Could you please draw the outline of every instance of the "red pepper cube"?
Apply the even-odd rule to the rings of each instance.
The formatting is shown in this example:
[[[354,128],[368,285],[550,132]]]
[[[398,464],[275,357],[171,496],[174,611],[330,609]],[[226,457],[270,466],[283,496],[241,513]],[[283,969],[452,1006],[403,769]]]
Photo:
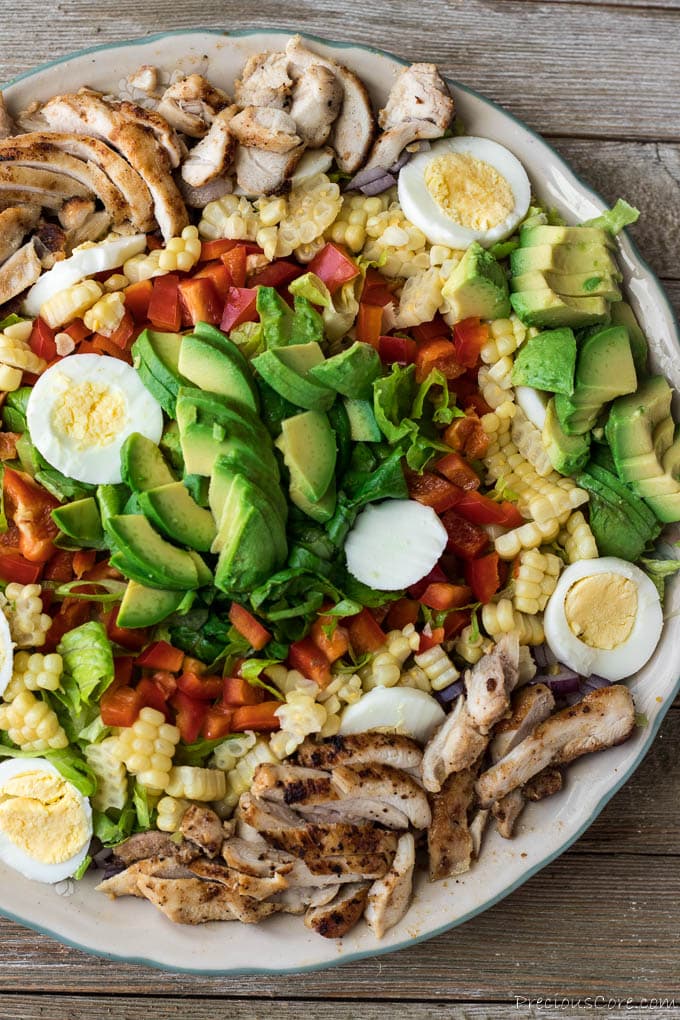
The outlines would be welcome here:
[[[404,365],[411,364],[415,359],[417,348],[415,341],[407,337],[393,336],[388,335],[379,337],[378,346],[378,350],[381,361],[385,364],[395,364]]]
[[[257,288],[249,288],[232,286],[229,289],[220,324],[220,328],[227,333],[246,322],[257,321],[258,315],[256,306]]]
[[[358,276],[360,271],[358,265],[342,247],[332,242],[328,242],[317,254],[308,265],[308,271],[314,274],[325,283],[331,295],[346,283]]]
[[[172,273],[157,277],[153,281],[153,287],[148,309],[148,318],[157,329],[172,332],[179,332],[182,322],[182,312],[179,291],[179,276]]]
[[[207,277],[196,277],[183,280],[179,283],[179,292],[181,305],[190,326],[194,326],[199,322],[203,322],[213,325],[217,325],[221,322],[224,300],[221,300],[211,279]]]

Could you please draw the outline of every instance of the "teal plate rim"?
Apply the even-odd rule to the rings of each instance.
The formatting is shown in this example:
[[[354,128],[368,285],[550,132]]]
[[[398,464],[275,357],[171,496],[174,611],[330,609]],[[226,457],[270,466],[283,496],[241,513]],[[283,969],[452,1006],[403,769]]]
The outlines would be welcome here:
[[[184,968],[147,958],[94,949],[71,939],[59,932],[29,921],[4,909],[0,903],[0,915],[20,925],[53,938],[60,943],[99,958],[145,966],[169,972],[210,976],[263,975],[272,976],[314,972],[400,951],[448,932],[494,907],[568,850],[588,829],[609,802],[630,778],[645,758],[671,705],[680,692],[680,675],[671,693],[660,709],[635,760],[600,800],[579,829],[558,848],[529,869],[501,893],[453,921],[394,945],[384,946],[377,945],[362,951],[339,955],[332,960],[290,968],[245,967],[212,969]],[[102,44],[73,51],[62,57],[22,73],[0,86],[2,90],[75,58],[106,51],[144,45],[177,36],[210,35],[227,38],[240,38],[263,34],[291,36],[292,30],[261,27],[256,30],[181,29],[153,34],[135,39]],[[540,135],[497,103],[455,79],[448,78],[457,89],[473,96],[502,113],[548,148],[562,167],[575,177],[581,187],[605,209],[606,204],[599,194],[580,178],[562,156]],[[302,38],[334,48],[357,48],[392,60],[405,67],[410,62],[379,48],[349,41],[343,42],[300,31]],[[657,286],[675,328],[675,338],[680,347],[680,323],[661,283],[626,231],[625,235],[636,261]]]

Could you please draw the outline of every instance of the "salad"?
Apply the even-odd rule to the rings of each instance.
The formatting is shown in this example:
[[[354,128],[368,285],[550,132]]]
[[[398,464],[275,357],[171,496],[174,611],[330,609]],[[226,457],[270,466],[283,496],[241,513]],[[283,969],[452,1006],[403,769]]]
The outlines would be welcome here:
[[[680,520],[680,449],[668,382],[648,368],[646,339],[622,291],[616,236],[638,213],[624,202],[586,224],[568,225],[534,198],[525,168],[503,145],[466,134],[446,84],[431,63],[403,69],[377,117],[361,79],[293,37],[284,49],[250,57],[229,95],[196,73],[161,87],[158,69],[144,65],[128,82],[139,103],[84,88],[3,116],[0,143],[0,459],[0,862],[35,881],[54,883],[96,872],[101,893],[146,898],[174,922],[257,921],[287,911],[325,938],[340,938],[363,919],[378,939],[406,915],[420,859],[434,881],[465,874],[481,854],[490,827],[509,839],[526,804],[560,792],[570,760],[624,742],[642,724],[625,681],[650,660],[662,634],[664,582],[680,565],[658,552],[664,526]]]

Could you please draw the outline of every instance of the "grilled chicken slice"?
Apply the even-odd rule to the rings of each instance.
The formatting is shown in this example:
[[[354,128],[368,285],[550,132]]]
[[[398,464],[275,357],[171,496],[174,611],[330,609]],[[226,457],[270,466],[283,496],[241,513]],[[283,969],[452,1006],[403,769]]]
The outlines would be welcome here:
[[[555,699],[549,688],[543,684],[537,684],[531,687],[522,687],[513,697],[511,715],[498,723],[494,730],[494,735],[490,745],[491,761],[496,762],[506,755],[554,711]]]
[[[11,164],[0,165],[0,192],[21,193],[26,196],[25,201],[31,204],[39,204],[44,208],[59,209],[65,200],[74,196],[91,197],[92,191],[73,178],[60,173],[45,169],[39,169]]]
[[[183,181],[193,188],[202,188],[223,174],[232,161],[236,146],[236,140],[229,126],[238,109],[236,106],[229,106],[216,115],[205,137],[192,148],[182,165],[181,174]]]
[[[153,110],[149,110],[129,101],[109,104],[118,112],[119,122],[127,123],[151,131],[159,144],[164,151],[172,168],[177,168],[186,154],[186,147],[168,121]]]
[[[219,883],[240,895],[247,896],[257,900],[264,900],[275,894],[287,889],[288,884],[284,876],[278,873],[271,876],[259,877],[246,874],[218,862],[199,858],[189,864],[189,870],[196,876],[202,879]]]
[[[4,263],[8,258],[14,254],[21,245],[24,237],[37,225],[40,215],[40,207],[36,205],[19,205],[0,211],[0,264]]]
[[[290,188],[290,180],[305,149],[301,145],[283,154],[277,153],[257,148],[242,146],[237,147],[234,163],[238,185],[245,194],[253,196],[283,193]]]
[[[365,165],[366,169],[377,167],[388,169],[396,163],[405,147],[416,141],[431,139],[441,137],[441,131],[433,124],[426,121],[414,120],[407,120],[380,134],[374,144],[369,157]]]
[[[491,810],[496,822],[496,829],[501,836],[506,839],[512,838],[516,822],[525,806],[525,799],[522,790],[518,789],[512,791],[491,806]]]
[[[489,739],[480,733],[473,724],[464,697],[459,697],[455,707],[425,748],[422,766],[423,785],[429,792],[438,793],[450,773],[462,771],[472,765],[486,748]]]
[[[332,900],[341,889],[341,885],[330,885],[322,888],[312,887],[299,887],[287,889],[273,896],[270,901],[280,905],[282,912],[297,915],[303,915],[308,908],[324,906]]]
[[[50,170],[64,175],[77,181],[91,194],[99,199],[112,220],[116,224],[131,218],[131,210],[124,196],[99,167],[64,152],[56,146],[43,141],[25,145],[19,139],[19,144],[0,143],[0,166],[8,165]]]
[[[259,796],[291,806],[325,803],[339,798],[333,789],[330,772],[285,764],[277,765],[263,763],[256,768],[250,792],[252,796]]]
[[[233,192],[233,181],[226,177],[218,177],[209,183],[200,187],[195,187],[180,178],[179,185],[180,191],[187,205],[192,208],[202,209],[210,203],[219,199]]]
[[[343,98],[343,87],[339,80],[331,69],[321,64],[312,64],[300,76],[295,83],[292,94],[292,101],[289,112],[296,125],[297,133],[305,145],[311,148],[318,148],[324,145],[328,139],[333,124],[339,113]]]
[[[64,230],[69,231],[76,230],[84,225],[90,217],[95,211],[95,204],[94,200],[75,197],[66,201],[59,211],[58,218],[60,224]]]
[[[17,132],[17,126],[6,108],[2,92],[0,92],[0,139],[8,138]]]
[[[222,856],[229,867],[242,873],[256,877],[272,877],[278,874],[288,874],[294,863],[294,858],[271,847],[263,839],[247,840],[237,837],[232,837],[224,842],[222,848]]]
[[[376,733],[363,733],[352,735],[336,735],[321,743],[307,740],[297,749],[296,760],[300,765],[320,769],[331,769],[337,765],[383,764],[402,769],[419,769],[422,761],[422,750],[414,740],[405,736]]]
[[[464,675],[467,694],[467,710],[473,725],[483,734],[487,734],[493,726],[508,713],[510,705],[510,694],[517,684],[519,673],[519,642],[516,634],[507,634],[502,637],[491,652],[484,656]]]
[[[109,215],[105,211],[101,210],[91,214],[79,227],[67,232],[67,248],[70,252],[77,246],[86,242],[92,242],[101,239],[107,232],[112,224]]]
[[[532,801],[539,801],[556,794],[560,792],[563,786],[563,776],[561,770],[556,767],[548,767],[540,772],[530,780],[522,789],[522,791],[526,799]]]
[[[305,915],[304,924],[310,929],[325,938],[332,939],[340,938],[347,934],[359,921],[366,906],[369,888],[369,882],[351,883],[343,886],[329,903],[310,908]]]
[[[64,258],[66,254],[67,243],[65,231],[56,223],[45,220],[41,220],[32,238],[36,249],[36,253],[40,259],[43,269],[52,268],[56,262]]]
[[[415,864],[415,842],[412,833],[404,833],[400,838],[396,854],[390,869],[385,877],[374,882],[368,893],[368,903],[364,915],[368,925],[379,940],[385,933],[402,919],[408,909],[412,895],[413,875]]]
[[[196,879],[166,879],[146,876],[139,879],[139,889],[142,895],[161,910],[173,922],[183,924],[198,924],[216,920],[238,920],[244,923],[256,923],[279,910],[278,905],[241,896],[219,883]]]
[[[152,65],[145,64],[138,68],[127,77],[127,83],[130,88],[138,90],[150,97],[156,96],[160,79],[158,68]]]
[[[337,766],[333,771],[333,785],[343,798],[357,798],[370,799],[387,804],[405,813],[413,827],[417,829],[426,829],[431,822],[431,813],[426,794],[415,779],[403,771],[387,765],[367,765],[347,766]]]
[[[286,154],[300,145],[301,140],[296,130],[296,123],[290,115],[282,110],[249,106],[237,113],[230,121],[230,132],[242,146],[259,149],[278,154]]]
[[[488,806],[513,790],[526,784],[530,779],[549,765],[565,764],[583,755],[622,743],[631,736],[635,727],[635,707],[630,691],[624,685],[614,685],[588,693],[578,705],[560,711],[543,722],[507,755],[481,775],[477,783],[477,792],[483,806]]]
[[[385,107],[379,111],[378,122],[385,131],[406,121],[415,120],[430,122],[438,128],[440,135],[449,127],[454,115],[454,103],[446,83],[441,77],[435,64],[429,63],[414,63],[400,72],[390,92]]]
[[[36,243],[31,239],[6,260],[0,268],[0,305],[12,299],[34,284],[42,273],[43,267],[36,249]]]
[[[468,815],[475,796],[475,772],[471,769],[466,769],[448,777],[440,792],[432,796],[432,822],[428,830],[429,874],[430,882],[465,873],[470,868],[474,848],[468,822]]]
[[[80,93],[53,97],[42,108],[42,117],[57,131],[94,136],[109,143],[123,155],[145,183],[152,197],[155,218],[165,239],[178,235],[189,222],[185,205],[170,173],[171,160],[166,147],[157,137],[152,126],[157,124],[152,115],[131,104],[109,105],[96,93],[85,91]],[[180,146],[174,166],[185,152]],[[167,132],[172,131],[162,118],[157,119],[164,124]],[[133,116],[129,108],[140,113]]]
[[[142,897],[138,883],[140,878],[151,876],[171,879],[182,878],[193,878],[192,872],[172,858],[163,856],[155,856],[135,861],[122,871],[102,881],[96,888],[111,898],[117,898],[125,896]]]
[[[490,812],[488,809],[479,809],[474,814],[469,824],[469,830],[472,841],[473,849],[473,858],[478,859],[480,855],[482,844],[489,818]]]
[[[215,812],[205,805],[192,805],[188,807],[183,816],[180,825],[180,831],[183,836],[195,844],[210,858],[216,857],[220,852],[225,835],[221,820]]]
[[[375,121],[369,95],[363,82],[347,68],[333,60],[326,58],[307,49],[299,36],[295,36],[287,43],[288,72],[295,81],[312,65],[321,65],[329,69],[340,82],[343,92],[342,104],[329,140],[336,153],[336,161],[340,170],[352,174],[356,173],[365,161],[375,134]]]
[[[362,797],[342,799],[328,804],[298,805],[298,809],[307,820],[322,824],[337,824],[348,823],[353,824],[373,822],[391,829],[397,830],[408,829],[409,819],[405,812],[382,801]]]
[[[283,109],[288,105],[293,82],[288,72],[288,55],[284,52],[264,52],[250,57],[246,63],[241,74],[241,78],[236,80],[234,88],[235,102],[241,107],[253,106]]]
[[[229,98],[226,93],[210,84],[202,75],[194,73],[171,84],[164,92],[156,108],[156,113],[162,117],[177,131],[194,138],[201,138],[206,135],[217,114],[225,107],[229,105]]]

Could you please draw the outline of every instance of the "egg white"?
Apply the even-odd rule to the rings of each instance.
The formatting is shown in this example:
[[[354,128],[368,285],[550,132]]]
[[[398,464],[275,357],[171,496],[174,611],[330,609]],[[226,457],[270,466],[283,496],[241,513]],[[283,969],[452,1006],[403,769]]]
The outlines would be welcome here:
[[[368,505],[358,517],[346,540],[345,549],[348,571],[364,584],[385,591],[393,591],[408,587],[427,575],[438,561],[447,544],[448,538],[446,530],[433,509],[415,501],[395,499]]]
[[[444,245],[460,250],[467,249],[475,240],[485,248],[509,236],[526,215],[530,204],[531,188],[527,174],[519,160],[506,148],[491,140],[472,136],[460,136],[434,142],[430,149],[415,156],[400,171],[398,186],[399,201],[407,219],[422,230],[430,243]],[[474,230],[457,223],[439,206],[430,193],[425,182],[426,167],[434,159],[449,153],[464,153],[489,164],[507,181],[514,198],[514,208],[502,222],[486,230]]]
[[[411,737],[422,744],[426,743],[445,719],[445,713],[435,698],[423,691],[411,688],[397,687],[388,688],[379,686],[367,693],[356,703],[348,706],[343,713],[339,733],[345,735],[377,730],[392,732]]]
[[[51,762],[41,758],[9,759],[0,763],[0,790],[7,780],[27,772],[44,772],[58,776],[74,790],[87,823],[87,837],[83,845],[74,856],[63,862],[52,864],[42,862],[32,857],[20,848],[0,829],[0,861],[29,879],[45,883],[53,884],[70,877],[75,873],[87,855],[92,835],[92,811],[89,801],[71,784],[61,774]]]
[[[0,697],[3,695],[12,677],[13,667],[13,653],[14,645],[12,641],[9,623],[4,613],[0,608]]]
[[[115,484],[121,482],[120,450],[127,437],[133,432],[138,432],[157,443],[162,435],[163,419],[161,407],[143,385],[134,368],[122,361],[113,358],[91,354],[73,354],[47,369],[40,377],[33,388],[27,405],[27,422],[32,441],[47,462],[68,477],[91,484]],[[69,385],[84,382],[96,383],[121,396],[126,409],[126,422],[112,442],[82,449],[68,436],[58,433],[53,422],[54,413]]]
[[[545,424],[548,403],[551,395],[528,386],[516,386],[514,389],[517,403],[529,421],[537,427],[542,430]]]
[[[658,592],[649,577],[633,564],[616,557],[603,557],[596,559],[577,561],[564,570],[546,607],[543,620],[546,640],[552,652],[562,664],[584,676],[596,674],[613,682],[633,675],[650,659],[658,643],[663,625],[663,616]],[[565,612],[565,599],[572,586],[580,579],[603,573],[617,574],[633,582],[637,590],[637,613],[632,629],[626,640],[612,650],[594,648],[579,639],[570,628]]]

